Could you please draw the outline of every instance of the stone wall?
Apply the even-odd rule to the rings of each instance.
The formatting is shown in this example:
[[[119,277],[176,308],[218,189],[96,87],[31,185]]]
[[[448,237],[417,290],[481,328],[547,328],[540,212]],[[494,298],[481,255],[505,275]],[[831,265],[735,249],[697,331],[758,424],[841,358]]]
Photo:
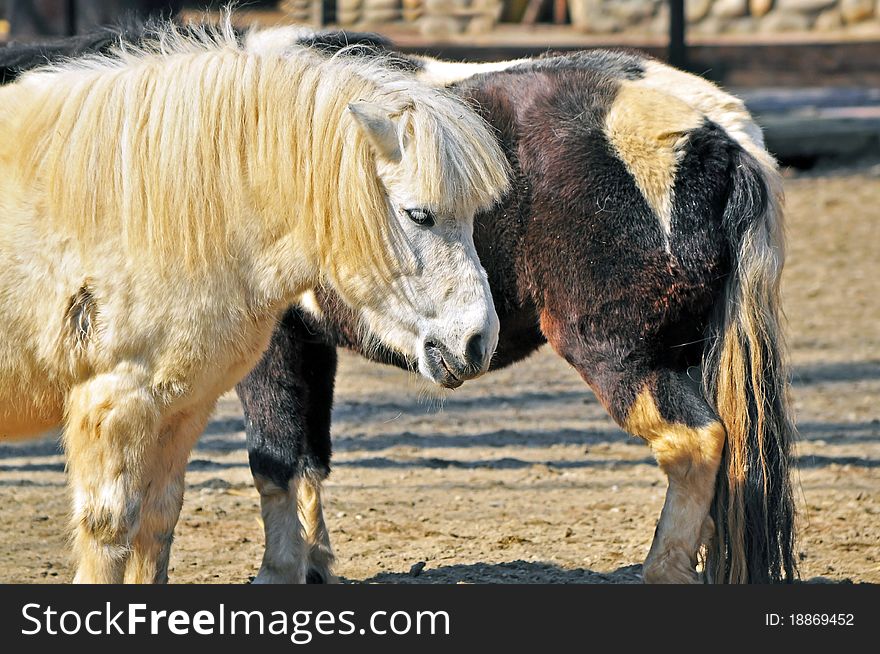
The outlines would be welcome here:
[[[880,38],[880,0],[684,0],[689,33],[699,35],[730,34],[759,34],[787,32],[828,32],[839,31],[848,34]],[[669,11],[667,0],[569,0],[572,21],[577,28],[590,33],[637,33],[664,34],[668,31]]]
[[[480,34],[490,31],[498,21],[503,7],[502,0],[336,0],[336,18],[339,25],[346,27],[380,30],[383,25],[400,21],[417,26],[422,34],[432,38],[445,38],[451,36],[465,34]]]

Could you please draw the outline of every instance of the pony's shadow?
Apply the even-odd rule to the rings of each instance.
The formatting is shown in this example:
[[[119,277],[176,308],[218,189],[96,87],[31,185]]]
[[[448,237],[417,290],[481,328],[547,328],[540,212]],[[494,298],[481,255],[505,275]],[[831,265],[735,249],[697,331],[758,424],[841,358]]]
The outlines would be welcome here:
[[[515,561],[491,564],[487,563],[462,564],[434,567],[427,566],[416,574],[409,572],[383,572],[362,581],[353,580],[341,577],[340,582],[348,584],[459,584],[616,584],[625,585],[642,584],[642,565],[638,564],[619,567],[614,572],[599,572],[583,568],[566,569],[550,563],[515,560]],[[819,576],[796,579],[795,584],[810,584],[850,585],[854,583],[851,578],[835,579]]]
[[[458,564],[435,567],[429,565],[416,574],[409,572],[384,572],[359,582],[342,578],[343,583],[414,584],[454,584],[458,583],[481,584],[642,584],[641,565],[623,566],[612,572],[604,573],[582,568],[566,569],[550,563],[517,560],[503,563],[488,563]]]

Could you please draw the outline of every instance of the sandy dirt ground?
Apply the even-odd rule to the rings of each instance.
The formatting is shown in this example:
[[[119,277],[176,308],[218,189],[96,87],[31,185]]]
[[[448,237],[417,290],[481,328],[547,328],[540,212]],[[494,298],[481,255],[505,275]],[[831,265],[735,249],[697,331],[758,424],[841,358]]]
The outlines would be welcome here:
[[[665,478],[653,463],[647,446],[618,430],[577,375],[547,347],[521,364],[469,383],[449,395],[442,410],[420,398],[419,386],[400,371],[375,365],[346,353],[342,358],[334,418],[335,469],[326,487],[326,512],[342,579],[353,582],[432,583],[574,582],[637,583],[665,492]],[[801,575],[804,580],[880,582],[880,210],[880,169],[843,174],[787,179],[790,252],[784,287],[794,373],[793,393],[801,435],[797,451]],[[223,398],[189,465],[186,496],[171,565],[172,582],[247,582],[256,572],[263,551],[258,499],[247,466],[242,416],[234,394]],[[62,457],[54,438],[0,447],[0,582],[68,582],[74,571],[67,541],[67,495]],[[419,577],[409,573],[418,561],[426,564]]]

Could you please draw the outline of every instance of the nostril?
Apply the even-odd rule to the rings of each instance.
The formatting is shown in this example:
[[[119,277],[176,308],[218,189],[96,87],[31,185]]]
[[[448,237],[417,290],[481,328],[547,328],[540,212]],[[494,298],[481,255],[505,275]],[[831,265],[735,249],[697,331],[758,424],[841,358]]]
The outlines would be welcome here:
[[[484,351],[482,335],[478,333],[472,336],[469,340],[466,347],[466,355],[469,362],[473,365],[478,365],[482,364],[484,356]]]

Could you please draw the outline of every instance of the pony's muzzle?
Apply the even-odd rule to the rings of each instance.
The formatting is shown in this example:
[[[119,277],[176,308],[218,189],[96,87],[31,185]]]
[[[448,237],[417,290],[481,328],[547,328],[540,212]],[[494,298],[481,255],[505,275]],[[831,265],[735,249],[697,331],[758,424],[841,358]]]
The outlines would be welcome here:
[[[464,379],[455,373],[459,367],[455,365],[454,358],[447,348],[438,341],[428,338],[423,344],[423,359],[428,377],[436,383],[447,388],[457,388],[463,383]]]
[[[457,388],[465,381],[481,375],[487,371],[492,353],[487,346],[492,340],[489,335],[478,332],[470,335],[465,339],[461,354],[457,356],[438,340],[430,338],[426,339],[423,344],[423,359],[427,369],[428,375],[433,381],[447,388]]]

